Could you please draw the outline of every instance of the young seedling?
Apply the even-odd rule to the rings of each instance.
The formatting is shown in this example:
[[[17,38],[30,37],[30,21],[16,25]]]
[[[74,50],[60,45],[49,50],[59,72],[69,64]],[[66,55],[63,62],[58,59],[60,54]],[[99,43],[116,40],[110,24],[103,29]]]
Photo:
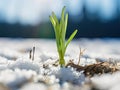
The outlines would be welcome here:
[[[72,40],[76,34],[77,32],[77,30],[74,31],[71,35],[67,41],[67,43],[65,39],[66,35],[66,32],[68,20],[68,13],[65,14],[65,5],[62,10],[61,17],[61,18],[62,19],[58,20],[54,12],[51,13],[53,14],[49,17],[54,29],[56,39],[57,49],[59,56],[59,64],[62,66],[60,67],[65,66],[65,62],[64,57],[66,50],[66,49],[68,45]]]

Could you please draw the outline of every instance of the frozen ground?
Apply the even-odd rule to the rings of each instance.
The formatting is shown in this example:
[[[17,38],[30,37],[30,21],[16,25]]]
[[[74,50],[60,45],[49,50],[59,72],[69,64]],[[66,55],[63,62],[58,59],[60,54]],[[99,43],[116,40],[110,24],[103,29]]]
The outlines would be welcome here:
[[[89,85],[84,85],[84,83],[88,81],[89,83],[89,79],[84,76],[83,72],[78,72],[74,69],[69,67],[70,68],[60,68],[59,66],[55,66],[53,65],[58,59],[57,51],[56,49],[55,40],[34,39],[17,39],[1,38],[0,41],[0,90],[91,90]],[[79,48],[86,49],[84,53],[83,57],[81,57],[81,65],[85,65],[89,64],[96,63],[96,59],[102,61],[110,60],[112,61],[119,62],[120,60],[120,39],[78,39],[80,40],[75,40],[71,43],[67,49],[67,51],[65,56],[66,62],[73,59],[76,64],[78,63],[79,55]],[[96,88],[97,86],[97,90],[119,90],[120,86],[120,72],[117,72],[113,74],[104,74],[100,76],[95,76],[91,78],[90,77],[90,81]],[[35,54],[34,59],[35,60],[29,59],[29,52],[35,45],[36,49],[35,47]]]

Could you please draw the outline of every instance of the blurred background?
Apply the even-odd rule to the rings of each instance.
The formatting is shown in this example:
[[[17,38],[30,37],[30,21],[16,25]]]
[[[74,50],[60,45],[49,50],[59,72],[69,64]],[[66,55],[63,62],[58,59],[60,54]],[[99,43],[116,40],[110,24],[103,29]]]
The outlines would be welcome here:
[[[63,6],[66,6],[67,11],[69,14],[69,19],[67,31],[67,37],[76,29],[80,30],[79,31],[75,38],[81,38],[79,37],[86,38],[92,38],[111,37],[115,37],[119,38],[120,36],[120,0],[0,0],[0,37],[8,37],[27,38],[54,38],[54,32],[51,24],[49,20],[49,14],[50,16],[52,11],[54,11],[59,19],[60,17],[61,11]]]

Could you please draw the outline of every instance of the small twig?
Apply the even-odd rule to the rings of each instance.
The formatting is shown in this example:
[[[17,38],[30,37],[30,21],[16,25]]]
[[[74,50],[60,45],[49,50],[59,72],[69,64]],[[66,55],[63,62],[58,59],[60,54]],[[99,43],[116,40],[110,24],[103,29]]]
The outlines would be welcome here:
[[[74,68],[76,68],[77,71],[81,71],[85,69],[85,67],[75,64],[74,64],[72,60],[71,59],[67,65],[66,64],[66,69],[69,65],[70,66]]]
[[[80,59],[82,55],[83,57],[83,54],[86,49],[83,49],[83,50],[80,48],[79,58],[78,65],[80,64]]]
[[[29,53],[29,59],[33,58],[32,57],[31,53],[32,55],[32,50],[30,50]]]
[[[34,60],[35,48],[34,46],[33,48],[33,53],[32,60]]]

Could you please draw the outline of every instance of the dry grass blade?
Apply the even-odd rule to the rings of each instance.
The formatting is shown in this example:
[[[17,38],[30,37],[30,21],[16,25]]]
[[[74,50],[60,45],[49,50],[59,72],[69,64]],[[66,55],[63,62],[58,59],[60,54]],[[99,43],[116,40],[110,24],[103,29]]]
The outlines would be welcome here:
[[[80,59],[83,55],[86,49],[83,49],[83,50],[80,48],[79,58],[78,65],[80,64]]]

